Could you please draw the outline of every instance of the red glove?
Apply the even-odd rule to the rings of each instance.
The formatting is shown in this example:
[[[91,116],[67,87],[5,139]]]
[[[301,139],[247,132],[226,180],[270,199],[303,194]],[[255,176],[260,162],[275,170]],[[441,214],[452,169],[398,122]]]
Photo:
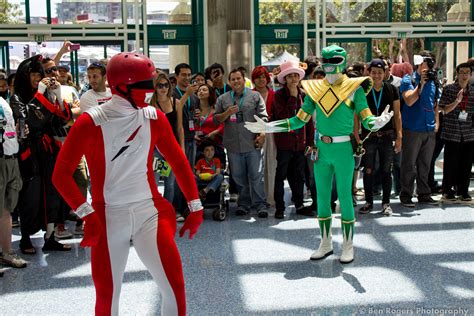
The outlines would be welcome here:
[[[88,247],[92,247],[98,245],[103,235],[105,229],[99,217],[95,211],[83,218],[84,222],[84,236],[80,246],[85,248]]]
[[[192,239],[197,232],[199,228],[203,221],[203,211],[202,209],[199,211],[191,212],[189,216],[187,217],[185,222],[182,228],[180,229],[179,234],[180,237],[183,237],[186,231],[189,230],[189,239]]]

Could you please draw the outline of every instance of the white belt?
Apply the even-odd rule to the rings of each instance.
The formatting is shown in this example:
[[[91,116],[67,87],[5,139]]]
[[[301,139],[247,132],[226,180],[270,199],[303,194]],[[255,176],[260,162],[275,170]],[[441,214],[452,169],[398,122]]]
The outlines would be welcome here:
[[[319,138],[322,142],[329,144],[332,143],[339,143],[348,142],[351,140],[350,136],[329,136],[321,135],[320,133]]]

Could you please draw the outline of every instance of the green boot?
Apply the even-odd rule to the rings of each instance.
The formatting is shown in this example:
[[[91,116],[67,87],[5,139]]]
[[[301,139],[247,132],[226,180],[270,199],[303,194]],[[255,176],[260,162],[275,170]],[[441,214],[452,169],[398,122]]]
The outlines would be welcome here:
[[[340,262],[344,264],[352,262],[354,260],[353,237],[355,220],[349,221],[341,220],[342,226],[343,240],[341,257],[340,258]]]
[[[318,260],[323,259],[333,254],[332,238],[331,225],[332,217],[325,218],[318,218],[321,232],[321,241],[318,249],[311,255],[310,260]]]

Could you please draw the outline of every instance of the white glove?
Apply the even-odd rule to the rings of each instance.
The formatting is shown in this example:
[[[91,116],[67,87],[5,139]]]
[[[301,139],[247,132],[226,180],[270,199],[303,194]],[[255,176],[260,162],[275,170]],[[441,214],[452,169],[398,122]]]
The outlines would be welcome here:
[[[368,124],[372,125],[370,128],[371,131],[377,131],[388,123],[391,119],[394,113],[393,111],[389,111],[390,105],[387,105],[385,109],[381,115],[373,118],[373,120]]]
[[[46,92],[47,87],[44,83],[40,81],[38,85],[38,91],[40,94],[44,94],[45,90]]]
[[[245,122],[244,126],[250,131],[257,134],[260,133],[270,133],[287,132],[289,131],[288,120],[280,120],[266,123],[261,119],[258,116],[254,115],[256,122]]]

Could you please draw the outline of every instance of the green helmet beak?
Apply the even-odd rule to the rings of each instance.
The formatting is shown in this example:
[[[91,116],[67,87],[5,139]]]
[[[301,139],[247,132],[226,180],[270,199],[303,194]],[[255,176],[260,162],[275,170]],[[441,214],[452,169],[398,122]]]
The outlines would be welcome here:
[[[333,45],[323,48],[322,53],[322,64],[324,71],[328,74],[335,74],[340,73],[346,68],[347,60],[347,54],[345,50],[341,47],[336,45]]]

